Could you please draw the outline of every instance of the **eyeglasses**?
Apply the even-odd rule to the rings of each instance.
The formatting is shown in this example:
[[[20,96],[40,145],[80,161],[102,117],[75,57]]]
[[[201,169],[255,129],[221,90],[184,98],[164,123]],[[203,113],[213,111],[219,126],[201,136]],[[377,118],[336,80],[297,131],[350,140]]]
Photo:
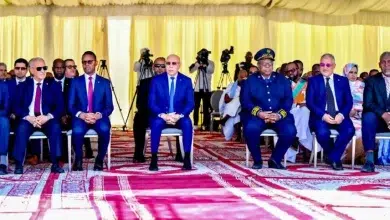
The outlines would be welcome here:
[[[46,66],[42,66],[44,67],[36,67],[37,72],[38,71],[43,71],[41,70],[45,71],[49,68]]]
[[[77,65],[69,65],[65,67],[68,69],[73,69],[71,68],[76,69],[77,69]]]
[[[320,63],[321,68],[322,67],[326,67],[324,66],[328,67],[328,68],[333,66],[333,64],[329,63]]]
[[[259,64],[262,66],[268,68],[273,66],[273,63],[261,63],[263,64]]]
[[[294,68],[286,71],[288,73],[292,73],[296,71],[297,69]]]
[[[167,66],[171,65],[175,66],[179,63],[177,62],[166,62],[166,65],[169,65]]]
[[[259,71],[253,71],[248,73],[250,74],[248,75],[255,74]]]
[[[154,67],[159,68],[165,68],[166,67],[165,64],[155,64]],[[174,64],[173,63],[173,65],[174,65]]]
[[[92,64],[95,60],[84,60],[86,61],[82,61],[83,66],[84,65],[88,64]]]
[[[20,70],[24,71],[28,69],[25,67],[14,67],[15,70]]]

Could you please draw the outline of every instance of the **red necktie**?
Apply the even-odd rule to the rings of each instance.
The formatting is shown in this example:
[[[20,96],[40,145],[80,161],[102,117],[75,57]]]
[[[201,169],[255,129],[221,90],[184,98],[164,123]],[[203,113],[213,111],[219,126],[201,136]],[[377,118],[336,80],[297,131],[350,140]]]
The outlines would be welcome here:
[[[34,103],[34,115],[37,116],[41,115],[41,109],[40,111],[41,101],[41,97],[42,93],[41,86],[40,88],[41,83],[37,83],[35,98]]]

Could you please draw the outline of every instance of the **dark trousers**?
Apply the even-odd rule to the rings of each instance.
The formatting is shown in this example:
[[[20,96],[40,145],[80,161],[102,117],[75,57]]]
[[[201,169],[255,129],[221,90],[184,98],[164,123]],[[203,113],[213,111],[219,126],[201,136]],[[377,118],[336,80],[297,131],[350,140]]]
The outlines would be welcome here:
[[[348,144],[354,135],[355,133],[355,129],[351,120],[349,117],[348,117],[343,120],[341,124],[337,125],[331,125],[322,120],[317,120],[313,121],[313,129],[315,133],[318,142],[324,150],[324,151],[332,162],[339,162]],[[330,129],[334,129],[338,131],[339,135],[336,138],[335,143],[331,137],[330,139]]]
[[[74,149],[76,157],[76,161],[82,160],[83,156],[82,148],[84,141],[84,137],[86,133],[89,129],[93,129],[97,132],[98,136],[98,154],[96,160],[104,161],[103,160],[107,152],[108,146],[110,139],[110,132],[111,126],[110,121],[108,117],[104,117],[96,121],[96,123],[92,125],[88,124],[84,121],[79,118],[74,118],[72,121],[72,142]]]
[[[51,119],[43,125],[41,129],[33,127],[31,123],[26,120],[20,120],[20,121],[16,129],[16,135],[14,149],[14,156],[17,165],[23,165],[25,157],[26,150],[29,138],[34,131],[42,131],[48,138],[49,143],[50,147],[50,158],[53,163],[57,163],[57,157],[60,153],[62,148],[61,137],[61,133],[60,122],[54,119]]]
[[[147,114],[137,111],[134,118],[133,129],[134,134],[135,146],[134,157],[137,158],[143,157],[144,148],[145,144],[145,140],[146,130],[149,126],[149,119]]]
[[[375,141],[375,137],[377,132],[389,132],[388,126],[386,124],[384,120],[376,115],[375,113],[371,112],[367,112],[363,114],[362,119],[362,140],[364,148],[365,151],[374,150],[376,146]]]
[[[151,152],[154,153],[158,153],[158,147],[159,147],[162,130],[169,127],[174,127],[182,130],[183,134],[183,142],[184,152],[186,153],[190,153],[191,151],[192,142],[193,134],[193,129],[191,119],[188,117],[184,117],[178,120],[176,124],[177,125],[172,126],[167,124],[164,120],[158,117],[151,119],[150,123],[151,135]]]
[[[10,134],[10,125],[9,118],[5,116],[0,116],[0,154],[1,156],[9,154],[8,153],[8,145]]]
[[[271,158],[276,162],[280,162],[288,149],[293,143],[297,133],[296,128],[294,123],[294,119],[290,114],[285,118],[280,120],[273,124],[271,123],[267,123],[262,119],[252,116],[245,117],[244,121],[242,122],[244,135],[246,141],[249,149],[253,158],[254,163],[258,163],[262,162],[260,146],[260,136],[263,131],[267,129],[271,129],[275,131],[278,136],[278,140],[276,145],[272,153]]]
[[[207,129],[210,125],[210,104],[211,92],[202,90],[199,90],[199,92],[194,92],[195,107],[194,110],[194,125],[198,125],[199,117],[199,113],[200,103],[202,99],[203,109],[203,125],[205,125]]]

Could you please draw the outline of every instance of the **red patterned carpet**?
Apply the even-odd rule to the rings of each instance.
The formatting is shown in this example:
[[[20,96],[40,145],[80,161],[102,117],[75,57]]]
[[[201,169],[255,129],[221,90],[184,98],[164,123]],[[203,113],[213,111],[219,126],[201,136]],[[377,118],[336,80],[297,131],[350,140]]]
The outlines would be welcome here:
[[[93,160],[84,162],[86,171],[61,174],[50,174],[50,164],[41,164],[34,167],[26,167],[26,173],[20,176],[9,175],[0,177],[0,219],[89,219],[231,219],[386,219],[390,219],[390,167],[377,167],[377,174],[363,174],[356,170],[346,169],[341,172],[332,171],[325,166],[315,169],[306,164],[290,164],[287,171],[272,170],[267,168],[257,171],[245,168],[245,145],[226,141],[217,133],[196,133],[194,147],[195,170],[189,171],[181,171],[181,163],[174,162],[168,150],[166,138],[162,144],[159,165],[160,171],[156,173],[148,172],[148,163],[135,165],[131,162],[134,146],[132,133],[114,132],[112,154],[113,166],[110,172],[92,172]],[[264,148],[265,159],[270,155]]]

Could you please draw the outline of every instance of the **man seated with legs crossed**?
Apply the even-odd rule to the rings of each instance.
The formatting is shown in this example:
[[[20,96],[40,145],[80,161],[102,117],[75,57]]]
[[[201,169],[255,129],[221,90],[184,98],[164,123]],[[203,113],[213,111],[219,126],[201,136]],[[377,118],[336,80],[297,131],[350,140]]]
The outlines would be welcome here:
[[[353,105],[352,97],[348,79],[345,77],[333,73],[336,65],[334,56],[331,54],[325,54],[321,57],[320,66],[320,70],[321,74],[308,78],[308,86],[306,94],[306,100],[307,106],[310,111],[310,116],[309,123],[314,131],[318,141],[328,158],[326,161],[334,170],[343,170],[341,158],[348,144],[356,132],[349,115]],[[330,129],[336,129],[339,134],[334,143],[330,136],[331,134]]]
[[[50,151],[50,158],[52,163],[51,172],[54,173],[63,173],[64,171],[58,164],[57,156],[61,154],[62,145],[61,140],[61,136],[60,119],[64,112],[63,98],[61,94],[61,88],[59,84],[51,80],[45,80],[47,68],[44,60],[41,58],[32,58],[29,63],[29,70],[33,77],[26,79],[26,82],[21,84],[17,92],[15,106],[15,115],[17,122],[16,134],[14,150],[14,156],[16,164],[14,174],[23,174],[23,167],[27,145],[29,138],[34,131],[41,131],[45,134],[49,141]]]
[[[91,51],[86,51],[82,57],[82,64],[85,73],[82,75],[73,79],[71,85],[69,93],[68,111],[72,117],[72,142],[75,153],[75,161],[72,168],[73,171],[83,171],[82,162],[83,156],[82,147],[84,143],[84,137],[89,129],[94,129],[98,135],[98,153],[95,160],[94,169],[96,171],[103,171],[103,161],[107,151],[110,140],[110,134],[111,126],[109,117],[113,111],[112,93],[111,88],[110,81],[98,75],[95,70],[98,63],[95,54]]]
[[[191,120],[189,116],[194,108],[194,91],[192,87],[191,79],[179,72],[180,64],[180,58],[176,55],[169,55],[166,60],[166,72],[155,76],[152,80],[150,89],[149,100],[151,139],[151,146],[152,158],[149,170],[154,171],[158,171],[157,156],[162,130],[169,127],[174,127],[182,130],[183,134],[183,146],[185,152],[183,170],[192,170],[190,157],[193,134],[193,129]]]

